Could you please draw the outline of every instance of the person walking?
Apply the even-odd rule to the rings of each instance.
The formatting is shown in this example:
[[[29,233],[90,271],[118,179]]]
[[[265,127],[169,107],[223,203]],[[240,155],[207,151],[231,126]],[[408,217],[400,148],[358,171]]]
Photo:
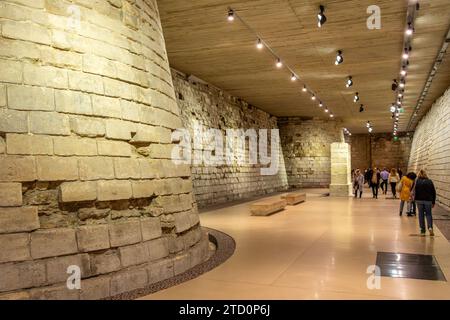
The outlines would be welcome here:
[[[373,172],[371,168],[367,168],[369,169],[365,170],[365,183],[367,183],[370,189],[371,185],[371,177]]]
[[[421,235],[425,236],[426,232],[425,223],[425,217],[430,236],[434,236],[433,226],[432,209],[434,208],[436,200],[436,190],[434,185],[431,179],[429,179],[425,171],[420,169],[416,183],[415,188],[415,197],[414,199],[417,205],[418,210],[419,214],[419,222],[421,231]]]
[[[390,183],[392,195],[393,195],[394,199],[397,199],[397,194],[396,192],[397,184],[400,180],[400,178],[395,168],[392,168],[388,178],[389,183]]]
[[[374,169],[373,169],[370,181],[373,194],[373,198],[378,199],[378,193],[380,185],[380,181],[381,177],[380,172],[375,166]]]
[[[388,190],[388,185],[389,173],[385,167],[381,173],[380,172],[381,180],[381,188],[384,195],[386,195]]]
[[[359,169],[357,169],[354,176],[354,182],[353,182],[355,198],[357,198],[359,192],[359,198],[362,198],[363,191],[364,185],[364,176]]]
[[[407,212],[410,212],[411,200],[411,191],[413,187],[416,176],[415,174],[410,173],[405,176],[402,177],[399,184],[398,183],[397,189],[400,193],[400,210],[399,215],[402,216],[405,203],[407,204]]]

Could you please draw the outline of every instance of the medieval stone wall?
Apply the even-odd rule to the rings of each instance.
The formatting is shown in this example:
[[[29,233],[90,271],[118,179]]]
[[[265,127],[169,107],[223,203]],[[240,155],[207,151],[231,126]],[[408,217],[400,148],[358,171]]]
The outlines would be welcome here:
[[[152,0],[71,0],[5,0],[0,2],[0,240],[0,298],[71,299],[93,299],[117,294],[153,283],[181,273],[204,260],[207,254],[208,242],[201,230],[192,192],[191,172],[188,165],[175,166],[171,160],[171,132],[182,125],[174,93],[156,1]],[[81,290],[67,290],[67,267],[75,265],[81,269]]]
[[[280,118],[278,122],[285,161],[286,171],[290,187],[301,188],[329,187],[331,180],[331,144],[335,142],[340,142],[343,140],[341,123],[334,121],[328,121],[316,119],[309,120],[293,117],[295,118]]]
[[[183,73],[172,70],[174,85],[181,113],[182,124],[189,130],[193,140],[196,126],[202,125],[204,129],[219,129],[225,138],[227,129],[277,129],[277,119],[269,114],[258,109],[237,98],[231,96],[212,86],[197,80],[189,80]],[[192,165],[192,173],[195,197],[199,207],[216,204],[263,195],[287,189],[287,182],[283,156],[280,152],[279,163],[279,169],[275,175],[261,175],[261,164],[247,164],[243,165],[236,163],[229,165],[210,166],[204,163]],[[248,160],[248,144],[245,152]],[[209,143],[203,147],[208,148]]]
[[[409,161],[409,170],[417,171],[424,168],[433,181],[437,190],[437,201],[445,208],[450,210],[450,89],[447,89],[443,96],[436,101],[428,113],[422,120],[417,127],[413,140],[411,154]]]

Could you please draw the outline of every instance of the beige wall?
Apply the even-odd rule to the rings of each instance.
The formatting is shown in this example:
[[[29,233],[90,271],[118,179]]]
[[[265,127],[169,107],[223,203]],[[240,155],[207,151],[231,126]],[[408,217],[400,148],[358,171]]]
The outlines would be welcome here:
[[[437,190],[438,202],[445,208],[450,209],[450,89],[448,89],[441,98],[437,100],[427,114],[418,125],[414,136],[409,164],[410,170],[417,171],[424,168],[433,181]]]
[[[40,298],[100,298],[140,287],[180,273],[206,258],[208,242],[201,230],[192,195],[191,173],[188,166],[175,166],[170,159],[172,130],[182,126],[174,93],[156,1],[152,0],[72,1],[53,0],[19,1],[0,1],[0,243],[0,293],[15,292],[7,297]],[[82,272],[82,290],[69,291],[66,287],[68,265],[79,265]]]

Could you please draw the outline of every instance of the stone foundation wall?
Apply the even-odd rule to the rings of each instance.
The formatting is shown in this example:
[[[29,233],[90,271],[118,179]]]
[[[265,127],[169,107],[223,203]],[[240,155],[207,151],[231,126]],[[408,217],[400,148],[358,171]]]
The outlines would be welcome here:
[[[288,179],[289,185],[296,188],[302,188],[329,187],[331,180],[331,164],[330,160],[331,150],[331,144],[334,142],[340,142],[343,140],[341,124],[337,121],[311,120],[307,120],[300,118],[280,118],[278,122],[285,161],[286,171]]]
[[[189,80],[183,73],[172,70],[174,85],[180,109],[183,126],[189,129],[191,136],[193,136],[196,124],[201,125],[206,129],[218,129],[225,135],[226,129],[277,129],[277,119],[269,114],[258,109],[235,97],[229,95],[217,88],[197,80]],[[261,175],[261,165],[241,165],[237,164],[231,165],[212,166],[193,164],[192,173],[195,197],[199,207],[203,207],[216,204],[263,195],[287,189],[287,180],[282,153],[279,158],[280,163],[278,173],[274,175]],[[248,156],[248,145],[246,152]]]
[[[404,135],[399,136],[397,142],[390,133],[376,134],[371,135],[367,134],[356,134],[346,138],[351,145],[352,153],[352,168],[355,169],[359,168],[363,170],[375,166],[381,168],[387,167],[389,171],[392,168],[401,168],[404,173],[406,173],[408,166],[408,162],[411,149],[412,140],[410,136]]]
[[[438,203],[450,211],[450,89],[448,89],[441,98],[436,101],[428,113],[422,120],[417,127],[413,140],[411,154],[409,161],[409,169],[416,172],[424,168],[433,181],[437,190],[438,199]]]
[[[174,93],[157,6],[155,0],[117,0],[83,1],[43,0],[29,1],[5,0],[0,3],[0,240],[0,298],[69,299],[95,299],[117,294],[159,281],[180,273],[203,261],[207,256],[208,240],[201,230],[192,191],[190,166],[177,166],[170,160],[172,147],[171,132],[182,125]],[[67,268],[73,264],[81,268],[81,290],[67,290]]]

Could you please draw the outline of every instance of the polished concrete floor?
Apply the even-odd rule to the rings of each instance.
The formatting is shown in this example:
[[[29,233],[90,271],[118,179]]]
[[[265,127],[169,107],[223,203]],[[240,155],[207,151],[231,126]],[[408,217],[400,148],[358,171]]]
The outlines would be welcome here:
[[[378,200],[372,199],[367,189],[364,199],[319,197],[316,190],[309,190],[307,202],[268,217],[250,217],[248,206],[251,202],[205,212],[201,216],[201,221],[204,226],[217,229],[229,234],[237,241],[236,253],[224,264],[196,279],[143,298],[148,299],[305,299],[450,299],[450,282],[381,277],[380,289],[369,289],[367,283],[370,276],[367,272],[368,267],[376,263],[377,252],[434,254],[446,278],[450,281],[450,244],[436,227],[436,237],[419,237],[418,219],[398,215],[399,201],[386,199],[382,195]]]

